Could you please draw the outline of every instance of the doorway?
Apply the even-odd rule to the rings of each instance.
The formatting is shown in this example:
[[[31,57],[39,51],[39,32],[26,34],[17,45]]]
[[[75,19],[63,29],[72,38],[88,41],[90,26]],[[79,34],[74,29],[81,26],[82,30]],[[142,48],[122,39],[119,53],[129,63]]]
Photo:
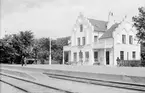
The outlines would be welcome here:
[[[110,57],[109,52],[110,51],[106,51],[106,65],[109,65],[110,61],[109,63],[110,58],[109,55]]]
[[[69,62],[69,52],[64,52],[64,62]]]
[[[97,62],[98,62],[98,52],[96,50],[94,53],[94,61]]]

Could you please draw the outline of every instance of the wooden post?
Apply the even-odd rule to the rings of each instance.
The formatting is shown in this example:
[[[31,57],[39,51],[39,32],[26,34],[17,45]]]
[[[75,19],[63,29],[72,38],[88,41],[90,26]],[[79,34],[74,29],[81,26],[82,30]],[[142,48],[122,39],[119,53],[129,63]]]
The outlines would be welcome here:
[[[104,44],[105,42],[104,49],[104,65],[106,65],[106,39],[105,41]]]
[[[62,64],[64,64],[64,49],[63,52],[63,60]]]
[[[50,48],[49,52],[50,50],[49,59],[49,65],[51,65],[51,37],[49,43],[50,41],[50,43],[49,47],[50,45],[49,49]]]

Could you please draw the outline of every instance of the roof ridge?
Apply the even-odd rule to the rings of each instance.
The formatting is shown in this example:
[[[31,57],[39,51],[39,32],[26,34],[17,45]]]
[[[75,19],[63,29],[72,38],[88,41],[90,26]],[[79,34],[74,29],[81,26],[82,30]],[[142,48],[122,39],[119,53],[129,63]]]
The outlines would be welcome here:
[[[91,18],[86,18],[89,20],[93,20],[97,21],[108,22],[108,21],[95,19]]]

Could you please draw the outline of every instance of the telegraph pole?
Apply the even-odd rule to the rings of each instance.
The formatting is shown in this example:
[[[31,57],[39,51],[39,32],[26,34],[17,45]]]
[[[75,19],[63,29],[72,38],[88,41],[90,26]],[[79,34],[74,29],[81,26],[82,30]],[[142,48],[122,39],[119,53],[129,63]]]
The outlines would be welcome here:
[[[49,47],[50,45],[49,49],[50,47],[49,52],[50,52],[49,55],[49,65],[51,65],[51,37],[49,40],[50,44]]]

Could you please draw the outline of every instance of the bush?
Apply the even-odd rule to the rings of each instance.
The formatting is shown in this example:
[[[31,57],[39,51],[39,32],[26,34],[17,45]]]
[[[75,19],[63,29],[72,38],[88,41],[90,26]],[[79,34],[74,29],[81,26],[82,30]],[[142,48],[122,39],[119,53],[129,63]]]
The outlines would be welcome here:
[[[145,52],[142,52],[141,55],[141,65],[144,66],[145,66]]]
[[[44,59],[40,59],[40,64],[44,64],[45,60]]]
[[[118,66],[124,66],[133,67],[137,67],[141,66],[141,60],[122,60],[118,61]]]

